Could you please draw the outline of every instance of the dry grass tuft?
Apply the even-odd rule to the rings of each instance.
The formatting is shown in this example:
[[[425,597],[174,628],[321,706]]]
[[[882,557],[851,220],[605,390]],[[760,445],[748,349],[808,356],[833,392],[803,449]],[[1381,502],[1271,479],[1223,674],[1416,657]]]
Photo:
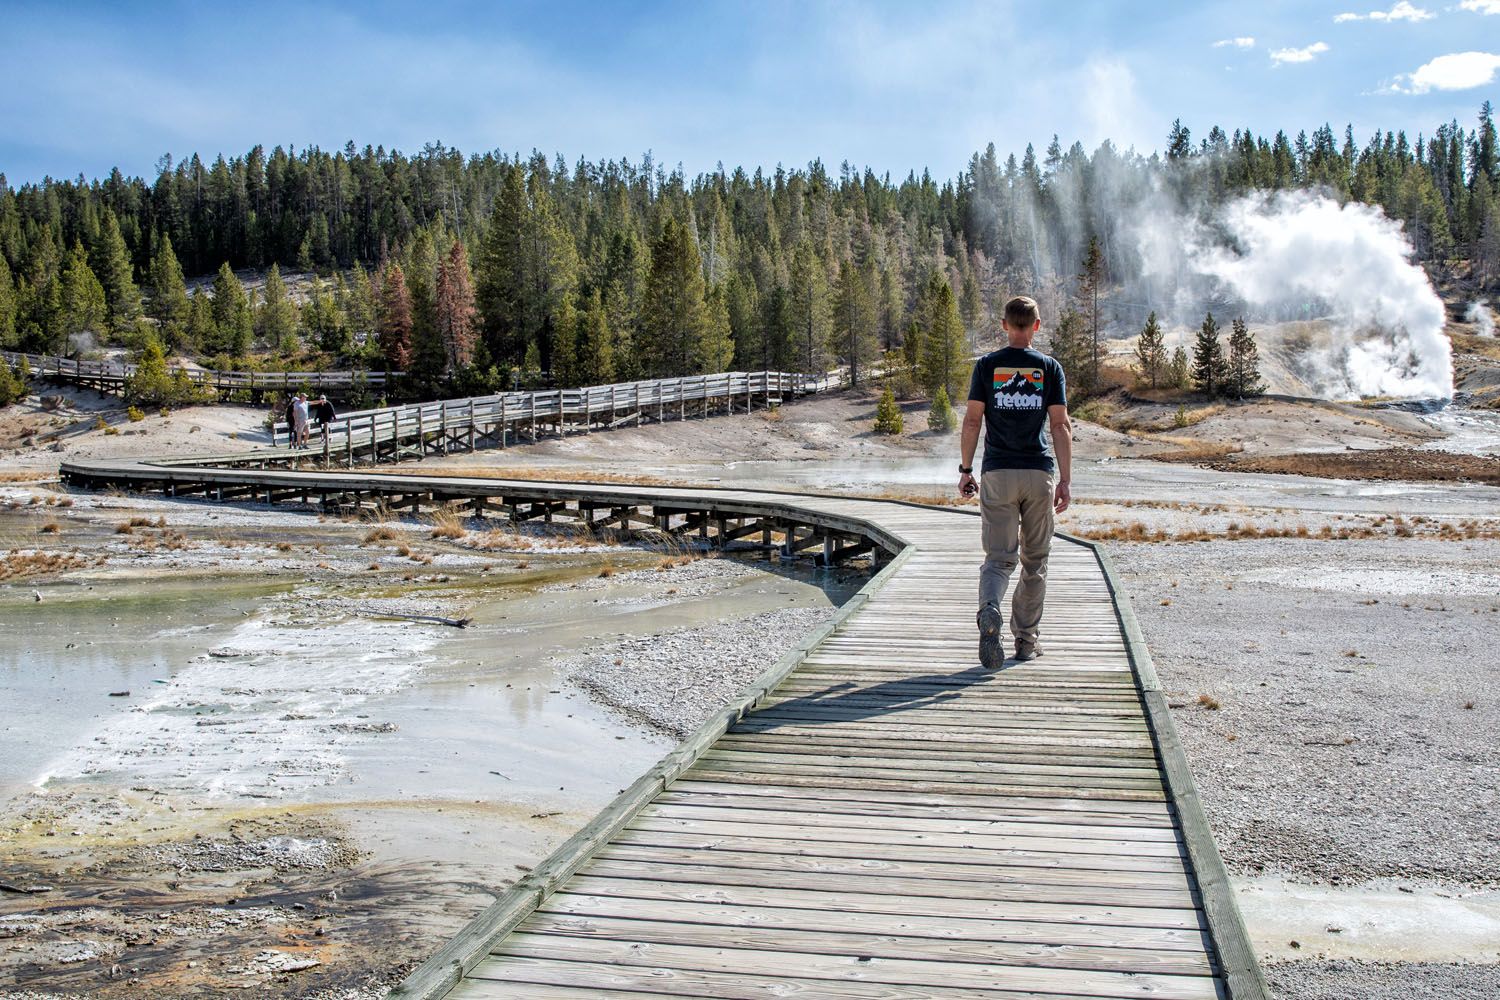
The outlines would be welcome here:
[[[381,525],[368,532],[364,537],[363,544],[368,545],[380,542],[396,540],[401,537],[399,532],[395,529],[385,525]]]
[[[433,526],[430,533],[430,538],[455,540],[462,539],[467,533],[461,517],[451,510],[443,509],[434,514],[432,520]]]
[[[50,520],[39,527],[38,532],[42,534],[61,534],[61,524],[54,520]]]
[[[276,549],[280,552],[286,553],[293,551],[293,544],[286,542],[280,542],[276,544]]]
[[[1210,695],[1204,694],[1200,694],[1196,700],[1198,705],[1204,709],[1210,711],[1217,711],[1221,708],[1221,704],[1217,699]]]
[[[600,570],[597,577],[604,578],[610,578],[615,574],[616,570],[614,566],[606,563]]]
[[[134,526],[129,522],[122,522],[116,525],[115,534],[122,535],[131,535],[134,531]]]
[[[102,565],[106,559],[101,556],[94,560],[76,553],[29,552],[16,550],[0,558],[0,580],[11,580],[59,573],[92,565]]]

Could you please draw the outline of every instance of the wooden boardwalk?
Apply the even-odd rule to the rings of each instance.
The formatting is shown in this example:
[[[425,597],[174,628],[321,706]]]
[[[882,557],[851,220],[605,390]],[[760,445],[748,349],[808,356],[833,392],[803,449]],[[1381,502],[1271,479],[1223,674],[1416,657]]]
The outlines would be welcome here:
[[[397,995],[475,1000],[503,997],[1061,997],[1260,998],[1265,992],[1128,606],[1118,613],[1110,576],[1093,547],[1060,537],[1052,551],[1042,659],[988,673],[976,667],[974,613],[978,571],[978,519],[971,514],[874,502],[803,497],[798,504],[876,523],[908,544],[829,633],[783,665],[784,679],[687,743],[647,796],[636,788],[413,976]]]
[[[1101,550],[1061,535],[1053,545],[1041,659],[990,673],[976,667],[974,614],[979,560],[978,519],[973,512],[890,502],[757,491],[502,481],[436,476],[320,473],[92,461],[63,464],[69,483],[225,499],[244,495],[276,501],[447,503],[524,519],[538,513],[629,529],[634,523],[732,548],[758,537],[787,556],[874,558],[879,570],[833,621],[774,666],[413,973],[393,998],[709,997],[720,998],[1127,998],[1264,1000],[1265,990],[1144,644]]]

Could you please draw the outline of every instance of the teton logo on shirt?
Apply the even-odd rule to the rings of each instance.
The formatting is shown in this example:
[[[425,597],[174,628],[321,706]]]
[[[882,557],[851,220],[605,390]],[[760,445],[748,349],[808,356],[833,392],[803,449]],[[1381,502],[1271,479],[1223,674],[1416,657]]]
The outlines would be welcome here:
[[[994,405],[1000,409],[1042,409],[1045,379],[1043,370],[1039,367],[1018,368],[997,366],[993,373],[993,389]]]

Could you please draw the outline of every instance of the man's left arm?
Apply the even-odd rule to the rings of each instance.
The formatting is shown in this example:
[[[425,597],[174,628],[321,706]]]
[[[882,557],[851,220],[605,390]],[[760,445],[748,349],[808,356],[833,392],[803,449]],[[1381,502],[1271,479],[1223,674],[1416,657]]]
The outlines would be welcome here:
[[[1072,429],[1066,405],[1053,405],[1048,407],[1049,420],[1054,451],[1057,463],[1058,476],[1054,496],[1054,511],[1059,514],[1068,509],[1071,501],[1071,481]]]

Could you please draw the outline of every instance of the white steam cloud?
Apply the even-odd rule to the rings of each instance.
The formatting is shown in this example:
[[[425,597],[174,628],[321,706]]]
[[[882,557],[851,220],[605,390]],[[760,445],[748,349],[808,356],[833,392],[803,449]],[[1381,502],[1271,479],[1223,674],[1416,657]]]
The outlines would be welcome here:
[[[1464,318],[1477,327],[1477,332],[1480,336],[1495,337],[1495,324],[1486,300],[1482,299],[1471,303]]]
[[[1374,207],[1352,202],[1342,206],[1325,195],[1299,192],[1273,195],[1248,195],[1231,201],[1207,220],[1145,214],[1135,230],[1145,294],[1178,321],[1193,326],[1209,308],[1221,318],[1243,315],[1273,358],[1308,392],[1325,397],[1387,396],[1431,399],[1452,397],[1451,348],[1444,334],[1445,310],[1424,272],[1410,261],[1411,248],[1400,226]]]

